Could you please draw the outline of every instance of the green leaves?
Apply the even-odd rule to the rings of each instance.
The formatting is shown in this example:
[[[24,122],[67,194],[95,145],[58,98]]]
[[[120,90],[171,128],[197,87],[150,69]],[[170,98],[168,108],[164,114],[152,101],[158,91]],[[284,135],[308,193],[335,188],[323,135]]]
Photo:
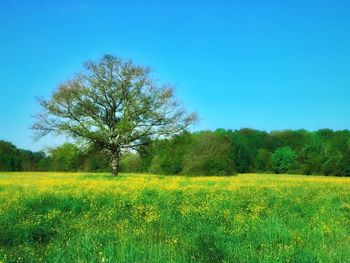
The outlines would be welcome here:
[[[296,169],[297,159],[297,154],[289,147],[283,147],[278,149],[277,149],[273,155],[272,156],[272,169],[277,173],[287,173],[293,171],[293,169]]]
[[[172,87],[159,85],[149,76],[149,68],[137,66],[131,61],[125,61],[111,55],[105,55],[99,62],[86,62],[84,71],[72,79],[60,85],[48,101],[43,99],[40,103],[43,109],[42,113],[36,116],[36,121],[33,126],[37,136],[40,137],[52,132],[67,135],[77,139],[83,140],[91,144],[99,145],[102,149],[107,150],[113,156],[120,152],[138,148],[145,143],[143,138],[148,137],[152,139],[162,136],[166,137],[183,131],[196,120],[196,114],[189,114],[177,103]]]

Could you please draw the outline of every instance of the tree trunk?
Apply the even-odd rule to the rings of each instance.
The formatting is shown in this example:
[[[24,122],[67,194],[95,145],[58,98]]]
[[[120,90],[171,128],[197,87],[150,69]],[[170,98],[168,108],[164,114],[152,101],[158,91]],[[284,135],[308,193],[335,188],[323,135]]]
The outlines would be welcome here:
[[[121,154],[117,153],[113,155],[111,159],[112,175],[113,177],[117,176],[119,172],[119,167],[120,155]]]

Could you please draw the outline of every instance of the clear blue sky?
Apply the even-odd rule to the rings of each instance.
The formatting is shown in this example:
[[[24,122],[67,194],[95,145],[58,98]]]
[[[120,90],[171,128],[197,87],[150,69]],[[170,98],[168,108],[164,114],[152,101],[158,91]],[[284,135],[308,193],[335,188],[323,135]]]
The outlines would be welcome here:
[[[350,129],[350,1],[322,0],[264,1],[260,0],[222,1],[81,1],[56,0],[52,1],[14,1],[2,0],[0,7],[0,139],[8,140],[20,147],[35,150],[61,141],[50,137],[36,143],[32,141],[31,116],[40,110],[34,96],[48,97],[59,83],[70,78],[81,69],[84,61],[99,58],[105,53],[133,59],[138,63],[153,67],[155,77],[164,82],[175,84],[178,98],[192,111],[197,111],[200,116],[200,123],[195,129],[237,128],[248,127],[266,130],[306,128],[312,131],[319,128]]]

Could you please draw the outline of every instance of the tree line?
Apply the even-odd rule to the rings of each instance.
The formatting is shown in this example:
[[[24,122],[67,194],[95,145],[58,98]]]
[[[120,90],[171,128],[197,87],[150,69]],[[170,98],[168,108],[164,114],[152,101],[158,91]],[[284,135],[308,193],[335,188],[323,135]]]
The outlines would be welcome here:
[[[155,140],[135,151],[124,152],[120,165],[121,172],[145,172],[172,175],[182,174],[187,175],[231,175],[237,173],[248,173],[252,172],[301,174],[312,175],[312,174],[342,176],[350,176],[350,131],[346,130],[340,131],[334,131],[330,129],[323,129],[311,132],[304,130],[286,130],[268,132],[245,128],[247,129],[233,130],[218,129],[214,131],[186,132],[176,135],[169,139],[161,139]],[[0,140],[0,170],[5,171],[110,171],[110,163],[105,153],[91,147],[83,148],[69,142],[57,147],[49,149],[47,153],[41,152],[33,152],[16,148],[13,144]]]
[[[49,148],[46,153],[42,151],[34,152],[27,150],[19,149],[11,143],[6,141],[0,141],[0,171],[73,171],[109,171],[108,162],[102,152],[91,149],[83,149],[72,143],[65,143],[57,147]]]

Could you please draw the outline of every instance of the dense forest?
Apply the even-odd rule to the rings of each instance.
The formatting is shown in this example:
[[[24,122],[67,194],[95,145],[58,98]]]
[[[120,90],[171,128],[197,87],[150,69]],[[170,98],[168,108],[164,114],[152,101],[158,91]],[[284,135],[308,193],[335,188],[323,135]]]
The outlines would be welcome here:
[[[236,173],[263,172],[301,174],[311,174],[343,176],[350,176],[350,131],[346,130],[340,131],[335,131],[328,129],[323,129],[311,132],[304,130],[289,130],[266,132],[247,128],[238,130],[230,130],[218,129],[214,131],[187,132],[176,136],[170,139],[160,139],[140,148],[138,152],[125,153],[121,162],[121,172],[148,172],[158,174],[215,175],[231,175]],[[41,152],[33,152],[16,148],[13,144],[0,140],[0,171],[110,171],[109,161],[104,154],[92,148],[83,148],[73,144],[66,143],[58,147],[49,149],[47,153]]]

